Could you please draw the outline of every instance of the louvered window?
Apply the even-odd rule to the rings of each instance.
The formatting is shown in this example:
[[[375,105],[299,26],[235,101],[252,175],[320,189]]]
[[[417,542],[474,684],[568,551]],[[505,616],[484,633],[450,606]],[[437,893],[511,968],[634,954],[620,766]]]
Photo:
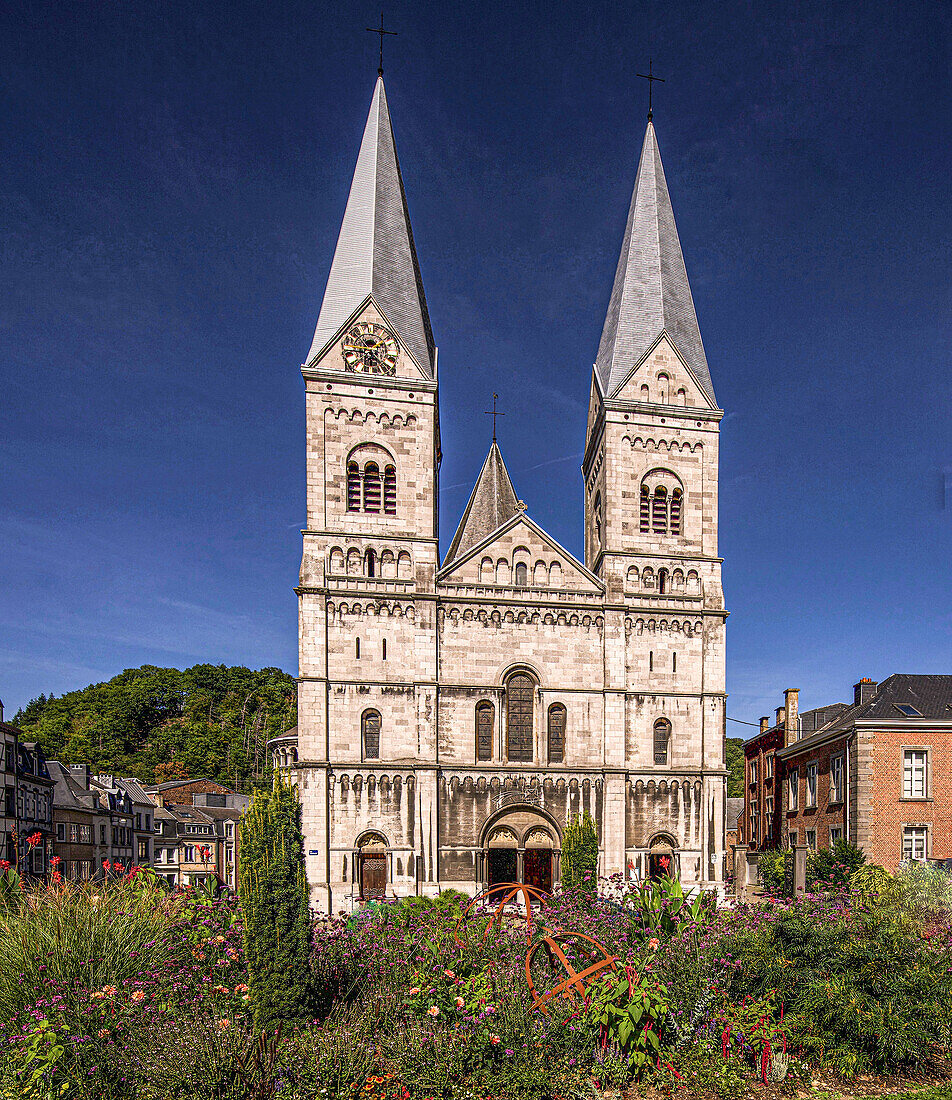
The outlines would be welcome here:
[[[476,708],[476,741],[477,761],[483,762],[492,760],[494,716],[494,708],[492,703],[486,702],[480,702]]]
[[[561,704],[554,704],[549,707],[548,714],[547,745],[549,763],[563,763],[565,752],[566,718],[566,708]]]
[[[379,513],[381,505],[381,483],[378,465],[374,463],[368,463],[364,470],[364,512]]]
[[[659,765],[668,765],[671,725],[669,721],[663,718],[657,720],[654,725],[654,764]]]
[[[531,762],[533,758],[533,718],[534,684],[531,678],[522,672],[510,677],[507,683],[507,760],[515,762]]]
[[[647,533],[650,528],[650,496],[648,487],[644,484],[641,489],[640,504],[640,532]]]
[[[394,465],[387,465],[384,470],[383,490],[384,506],[384,513],[392,515],[396,514],[396,473]]]
[[[663,486],[659,486],[655,491],[652,501],[652,529],[654,533],[666,534],[668,526],[668,506],[667,491]]]
[[[373,760],[379,758],[380,750],[381,717],[377,711],[365,711],[361,718],[363,755],[364,760]]]
[[[682,494],[681,490],[677,489],[672,494],[670,508],[670,534],[679,535],[682,533]]]
[[[354,462],[350,462],[347,468],[347,510],[353,512],[359,512],[361,508],[361,478],[358,464]]]

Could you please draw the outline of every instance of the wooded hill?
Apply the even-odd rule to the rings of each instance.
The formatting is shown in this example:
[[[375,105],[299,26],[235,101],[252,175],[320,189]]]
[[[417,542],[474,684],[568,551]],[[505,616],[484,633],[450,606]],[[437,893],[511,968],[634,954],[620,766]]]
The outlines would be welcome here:
[[[258,670],[202,664],[183,670],[148,665],[122,672],[111,680],[57,697],[41,695],[17,714],[13,721],[40,744],[47,756],[68,763],[89,763],[94,772],[135,777],[148,782],[203,775],[246,790],[270,770],[265,741],[296,724],[296,690],[293,678],[276,667]]]

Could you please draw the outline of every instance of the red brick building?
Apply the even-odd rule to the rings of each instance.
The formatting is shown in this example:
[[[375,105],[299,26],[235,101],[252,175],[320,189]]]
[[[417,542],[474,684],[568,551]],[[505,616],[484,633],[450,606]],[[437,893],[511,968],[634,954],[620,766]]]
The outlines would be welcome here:
[[[775,754],[783,772],[783,828],[786,843],[796,839],[814,848],[827,848],[840,837],[862,848],[869,860],[894,871],[902,861],[952,858],[952,676],[893,675],[879,685],[866,679],[854,686],[854,703],[811,735],[792,740]]]
[[[784,707],[777,707],[775,724],[771,727],[767,716],[760,718],[760,733],[744,744],[745,762],[744,810],[739,822],[739,842],[746,844],[751,851],[761,851],[783,847],[787,842],[782,784],[784,777],[783,765],[776,755],[788,742],[810,736],[848,708],[846,704],[839,703],[800,713],[798,707],[798,689],[786,689]]]

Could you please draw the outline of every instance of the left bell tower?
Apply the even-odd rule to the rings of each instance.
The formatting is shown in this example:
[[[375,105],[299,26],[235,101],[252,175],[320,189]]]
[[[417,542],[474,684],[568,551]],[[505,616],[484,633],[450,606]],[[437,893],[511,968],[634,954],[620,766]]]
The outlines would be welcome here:
[[[376,787],[375,770],[401,764],[412,765],[420,790],[408,822],[392,825],[385,839],[391,850],[421,851],[421,859],[406,859],[418,882],[428,874],[421,832],[427,817],[420,766],[436,757],[436,660],[435,581],[438,564],[438,478],[440,458],[437,359],[382,77],[376,84],[312,345],[302,369],[306,387],[307,515],[299,586],[298,782],[303,803],[308,875],[314,906],[333,913],[353,883],[353,863],[336,854],[357,847],[360,823],[340,820],[333,784],[346,780],[345,790]]]

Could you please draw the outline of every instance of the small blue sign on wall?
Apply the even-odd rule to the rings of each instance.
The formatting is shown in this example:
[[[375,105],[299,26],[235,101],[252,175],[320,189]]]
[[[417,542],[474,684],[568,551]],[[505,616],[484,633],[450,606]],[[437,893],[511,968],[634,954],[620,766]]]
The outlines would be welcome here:
[[[309,850],[308,854],[314,856],[318,855],[319,853],[320,855],[319,850]]]

